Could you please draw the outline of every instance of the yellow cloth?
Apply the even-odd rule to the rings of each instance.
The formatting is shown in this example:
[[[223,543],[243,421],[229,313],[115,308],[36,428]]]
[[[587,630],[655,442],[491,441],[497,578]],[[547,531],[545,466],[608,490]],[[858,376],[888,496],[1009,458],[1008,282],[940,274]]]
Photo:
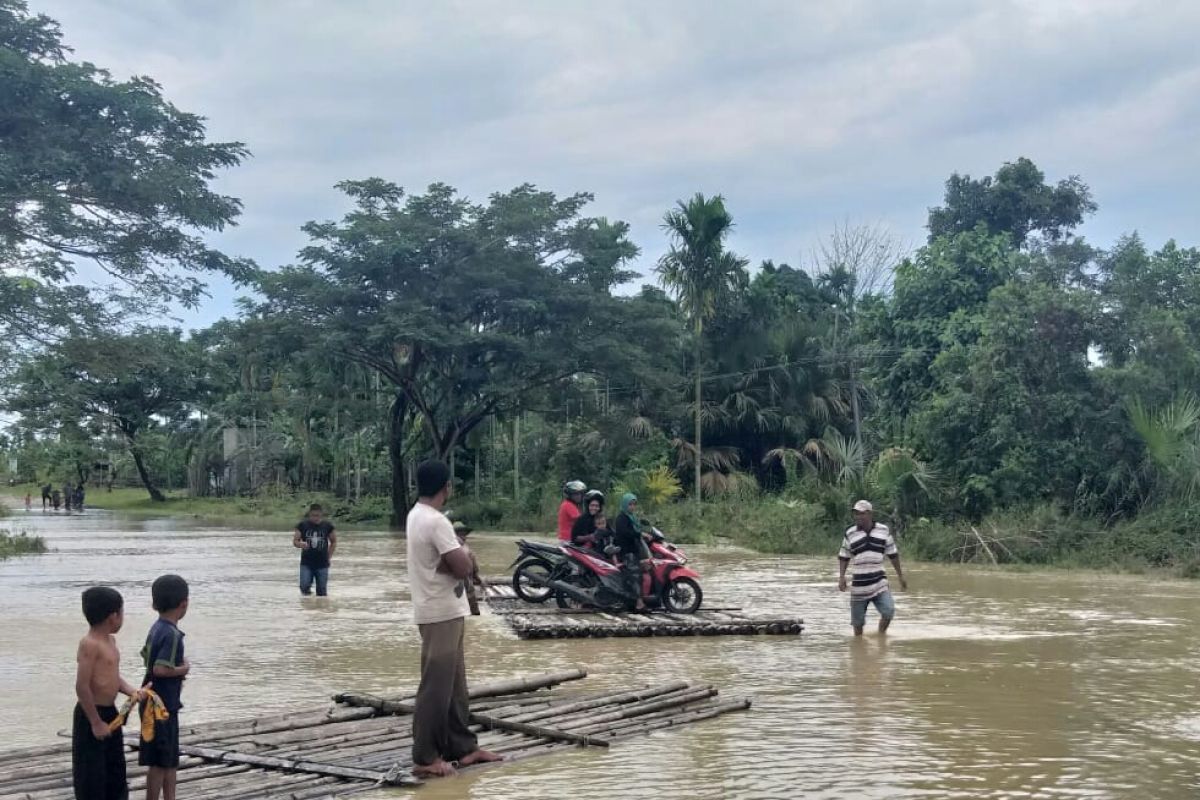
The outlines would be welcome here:
[[[155,721],[164,721],[170,717],[170,713],[161,699],[153,690],[146,689],[147,701],[141,712],[141,739],[146,742],[154,741]]]
[[[154,741],[154,725],[156,721],[169,719],[170,714],[160,697],[152,689],[143,689],[146,700],[146,706],[141,712],[141,738],[145,741]],[[109,725],[109,730],[115,732],[123,726],[136,701],[132,696],[126,702],[116,717]]]

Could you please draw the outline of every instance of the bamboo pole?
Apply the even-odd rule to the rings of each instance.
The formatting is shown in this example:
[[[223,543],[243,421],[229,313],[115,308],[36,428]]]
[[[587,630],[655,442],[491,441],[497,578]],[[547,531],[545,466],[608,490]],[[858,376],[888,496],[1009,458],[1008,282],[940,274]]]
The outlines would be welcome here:
[[[475,723],[481,724],[486,728],[507,730],[554,741],[560,741],[585,746],[609,747],[609,743],[603,739],[582,734],[568,732],[527,723],[508,720],[501,718],[472,713],[469,719]]]
[[[284,758],[238,752],[194,745],[180,745],[179,749],[180,755],[188,755],[219,763],[243,764],[271,769],[380,783],[384,777],[381,773],[306,760],[292,760]],[[405,782],[390,785],[410,785]]]

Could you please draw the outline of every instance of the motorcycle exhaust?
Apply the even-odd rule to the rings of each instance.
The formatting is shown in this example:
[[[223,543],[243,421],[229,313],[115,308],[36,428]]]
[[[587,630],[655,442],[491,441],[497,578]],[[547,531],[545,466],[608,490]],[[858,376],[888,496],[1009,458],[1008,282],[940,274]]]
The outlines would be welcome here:
[[[584,605],[590,606],[594,605],[594,598],[588,594],[569,584],[556,580],[543,581],[542,585],[547,586],[565,594]]]

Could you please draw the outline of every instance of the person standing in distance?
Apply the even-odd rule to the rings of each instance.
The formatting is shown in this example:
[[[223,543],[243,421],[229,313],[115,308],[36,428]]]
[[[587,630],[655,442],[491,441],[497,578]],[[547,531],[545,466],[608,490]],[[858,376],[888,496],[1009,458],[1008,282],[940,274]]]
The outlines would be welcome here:
[[[903,574],[897,547],[887,527],[874,521],[872,504],[865,500],[860,500],[853,505],[855,524],[847,530],[839,554],[839,591],[850,591],[851,623],[855,636],[861,636],[864,630],[867,605],[873,603],[880,616],[878,630],[881,635],[887,632],[895,613],[895,605],[889,587],[884,566],[885,556],[891,560],[902,590],[907,590],[907,583]],[[851,575],[851,582],[846,581],[848,567]]]
[[[502,760],[502,756],[479,749],[476,735],[469,728],[469,700],[464,653],[465,619],[470,613],[464,584],[472,575],[473,559],[464,542],[459,539],[450,520],[441,512],[452,491],[449,468],[441,461],[426,461],[418,466],[416,476],[419,498],[406,518],[407,564],[414,619],[421,637],[421,674],[413,715],[413,773],[419,777],[445,777],[455,774],[454,763],[463,766]]]
[[[323,508],[317,504],[313,504],[309,508],[305,518],[299,522],[294,530],[293,546],[301,550],[300,575],[300,590],[303,595],[309,595],[315,580],[317,596],[326,596],[330,563],[337,546],[337,536],[333,524],[323,519]]]

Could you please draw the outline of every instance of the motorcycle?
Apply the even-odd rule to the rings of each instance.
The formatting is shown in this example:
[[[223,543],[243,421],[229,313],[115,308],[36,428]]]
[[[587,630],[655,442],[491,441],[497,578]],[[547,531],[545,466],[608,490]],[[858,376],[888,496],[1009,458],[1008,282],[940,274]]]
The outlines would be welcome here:
[[[512,586],[517,596],[527,602],[538,604],[546,602],[553,596],[554,590],[547,585],[548,580],[563,573],[567,558],[562,546],[522,540],[517,542],[518,556],[510,565],[510,569],[515,567],[512,578]]]
[[[543,582],[553,593],[559,608],[569,608],[574,605],[609,610],[632,610],[637,602],[613,546],[606,547],[603,554],[564,543],[560,549],[566,557],[565,569],[554,570],[548,578],[537,576],[534,580]],[[682,550],[668,541],[658,528],[652,528],[649,544],[651,566],[642,571],[641,597],[647,607],[657,607],[669,612],[688,614],[694,613],[700,608],[703,596],[698,573],[686,566],[688,559]]]

